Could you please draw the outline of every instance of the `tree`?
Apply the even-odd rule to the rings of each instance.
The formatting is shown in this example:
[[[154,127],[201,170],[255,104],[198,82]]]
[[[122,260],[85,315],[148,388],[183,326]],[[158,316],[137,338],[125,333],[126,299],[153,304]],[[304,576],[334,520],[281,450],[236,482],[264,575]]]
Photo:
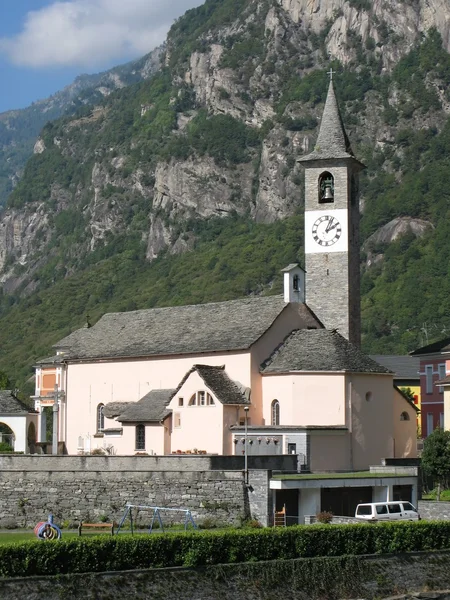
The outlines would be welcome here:
[[[440,428],[436,428],[424,441],[424,447],[421,458],[422,466],[426,474],[434,478],[437,483],[437,500],[440,501],[440,495],[441,485],[447,481],[450,473],[450,431],[446,431]]]
[[[9,378],[5,372],[0,370],[0,389],[11,389],[11,382]]]

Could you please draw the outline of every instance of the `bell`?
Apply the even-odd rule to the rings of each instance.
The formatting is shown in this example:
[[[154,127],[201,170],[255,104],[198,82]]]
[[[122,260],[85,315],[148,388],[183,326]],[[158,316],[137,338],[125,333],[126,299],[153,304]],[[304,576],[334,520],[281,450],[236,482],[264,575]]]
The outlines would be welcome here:
[[[333,201],[334,199],[333,191],[332,190],[330,185],[329,184],[325,186],[324,192],[322,198],[322,200],[327,201]]]

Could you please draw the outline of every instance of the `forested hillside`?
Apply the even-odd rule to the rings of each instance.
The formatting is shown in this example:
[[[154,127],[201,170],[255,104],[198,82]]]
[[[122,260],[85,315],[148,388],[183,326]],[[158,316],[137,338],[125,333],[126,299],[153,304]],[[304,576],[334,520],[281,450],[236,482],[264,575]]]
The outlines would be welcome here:
[[[150,79],[127,86],[46,125],[41,133],[38,152],[31,158],[0,219],[0,264],[3,289],[0,299],[0,367],[23,383],[35,359],[49,351],[52,343],[85,322],[87,312],[93,321],[106,311],[234,298],[249,294],[280,293],[280,268],[302,259],[303,172],[295,160],[313,147],[327,87],[326,71],[333,67],[337,94],[354,152],[367,166],[361,185],[362,239],[363,345],[370,353],[405,352],[448,332],[449,240],[450,149],[449,38],[444,17],[427,2],[333,0],[311,12],[306,1],[209,0],[177,21],[169,34],[163,68]]]

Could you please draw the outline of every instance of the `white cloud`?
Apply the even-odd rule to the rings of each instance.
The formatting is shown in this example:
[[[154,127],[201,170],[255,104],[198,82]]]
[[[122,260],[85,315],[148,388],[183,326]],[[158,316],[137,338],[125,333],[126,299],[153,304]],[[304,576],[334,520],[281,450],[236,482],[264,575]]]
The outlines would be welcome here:
[[[203,0],[70,0],[62,2],[55,2],[37,11],[31,11],[26,15],[22,31],[13,37],[0,38],[0,52],[8,57],[11,62],[19,66],[36,67],[53,67],[75,66],[91,68],[116,60],[125,60],[145,54],[164,41],[166,34],[174,20],[190,8],[200,5]]]

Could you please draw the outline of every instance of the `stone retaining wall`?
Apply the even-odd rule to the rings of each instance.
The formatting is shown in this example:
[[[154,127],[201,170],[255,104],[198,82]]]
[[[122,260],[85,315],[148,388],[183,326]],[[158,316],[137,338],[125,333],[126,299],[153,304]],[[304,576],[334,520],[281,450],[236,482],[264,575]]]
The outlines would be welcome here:
[[[450,520],[450,502],[443,501],[439,502],[433,501],[426,501],[422,500],[418,502],[418,509],[422,519],[439,520]]]
[[[148,600],[227,600],[316,600],[355,598],[373,600],[395,596],[396,600],[419,599],[450,600],[450,592],[432,590],[446,590],[450,589],[449,551],[432,553],[414,553],[402,555],[303,559],[215,566],[195,569],[179,568],[92,574],[60,575],[56,577],[40,577],[24,579],[0,579],[0,598],[11,600],[58,600],[65,598],[72,600],[110,600],[117,597],[119,590],[121,599]]]
[[[245,473],[240,469],[241,457],[150,457],[44,456],[0,456],[0,527],[31,527],[52,513],[56,523],[71,523],[81,520],[91,522],[120,520],[126,503],[164,507],[189,509],[197,522],[208,518],[217,524],[234,524],[251,517],[266,525],[272,512],[272,497],[268,484],[271,470],[249,468],[249,487],[245,482]],[[254,457],[249,466],[290,466],[294,459],[286,457]],[[143,524],[149,522],[151,514],[141,513]],[[236,469],[220,470],[211,467],[230,466]],[[177,522],[182,521],[184,515],[180,514]]]

